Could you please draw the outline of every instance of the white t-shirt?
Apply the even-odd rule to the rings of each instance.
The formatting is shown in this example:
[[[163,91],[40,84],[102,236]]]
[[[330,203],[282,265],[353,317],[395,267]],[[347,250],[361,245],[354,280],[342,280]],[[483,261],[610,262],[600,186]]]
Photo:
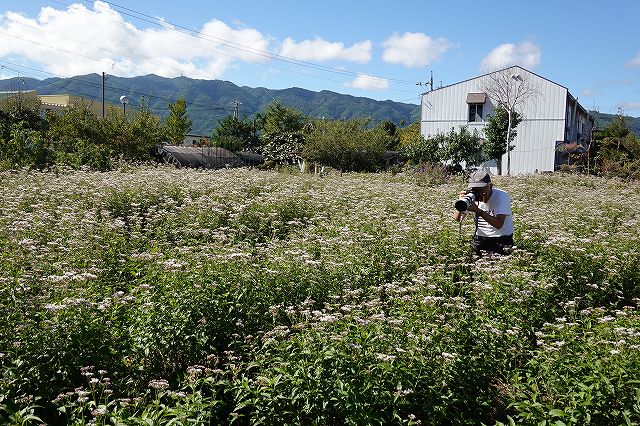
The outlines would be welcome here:
[[[491,195],[487,203],[480,201],[477,204],[480,209],[488,212],[490,215],[495,216],[502,214],[506,215],[506,217],[502,228],[497,229],[489,224],[482,218],[478,216],[478,226],[477,235],[487,237],[494,237],[505,236],[513,234],[513,224],[510,198],[507,192],[496,188],[492,188]]]

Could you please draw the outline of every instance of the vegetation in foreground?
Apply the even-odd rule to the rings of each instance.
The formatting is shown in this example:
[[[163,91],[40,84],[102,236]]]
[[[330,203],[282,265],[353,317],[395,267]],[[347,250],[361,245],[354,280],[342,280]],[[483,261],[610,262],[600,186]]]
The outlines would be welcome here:
[[[627,203],[640,197],[639,184],[564,174],[495,179],[512,194],[518,248],[510,257],[470,261],[468,247],[473,223],[457,224],[451,220],[451,205],[463,182],[436,183],[417,173],[396,174],[292,175],[247,170],[203,171],[177,170],[160,167],[105,172],[1,172],[3,196],[0,202],[0,423],[15,424],[423,424],[576,424],[612,425],[640,423],[639,211]]]

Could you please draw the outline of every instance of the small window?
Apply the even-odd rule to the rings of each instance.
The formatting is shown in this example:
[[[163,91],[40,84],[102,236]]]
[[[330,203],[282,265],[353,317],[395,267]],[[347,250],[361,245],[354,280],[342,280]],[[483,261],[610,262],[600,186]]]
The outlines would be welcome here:
[[[479,122],[483,121],[482,117],[483,111],[483,105],[481,104],[469,104],[469,117],[468,121],[471,122]]]

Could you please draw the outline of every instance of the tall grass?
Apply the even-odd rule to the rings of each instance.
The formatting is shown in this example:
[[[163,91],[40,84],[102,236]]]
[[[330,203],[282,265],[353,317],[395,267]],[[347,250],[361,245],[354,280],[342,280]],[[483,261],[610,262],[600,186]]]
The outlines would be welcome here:
[[[511,192],[518,247],[510,257],[472,260],[468,243],[474,224],[453,222],[451,208],[462,181],[429,186],[415,174],[345,174],[320,177],[245,170],[201,171],[143,167],[105,173],[3,172],[0,176],[2,191],[0,207],[0,420],[5,423],[38,424],[359,424],[640,424],[640,335],[638,309],[640,274],[640,211],[632,203],[640,197],[639,184],[561,174],[497,179],[496,185]]]

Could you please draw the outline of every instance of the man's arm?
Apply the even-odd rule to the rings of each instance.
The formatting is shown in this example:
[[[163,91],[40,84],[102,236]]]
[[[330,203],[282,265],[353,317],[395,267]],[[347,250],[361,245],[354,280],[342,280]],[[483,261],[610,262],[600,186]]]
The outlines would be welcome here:
[[[475,214],[482,218],[493,227],[500,230],[503,226],[507,215],[503,214],[499,214],[494,216],[485,211],[479,209]]]
[[[481,210],[475,202],[470,205],[468,210],[472,212],[477,216],[485,220],[488,224],[497,229],[501,229],[504,224],[507,214],[499,214],[495,216],[491,215],[489,212]]]

